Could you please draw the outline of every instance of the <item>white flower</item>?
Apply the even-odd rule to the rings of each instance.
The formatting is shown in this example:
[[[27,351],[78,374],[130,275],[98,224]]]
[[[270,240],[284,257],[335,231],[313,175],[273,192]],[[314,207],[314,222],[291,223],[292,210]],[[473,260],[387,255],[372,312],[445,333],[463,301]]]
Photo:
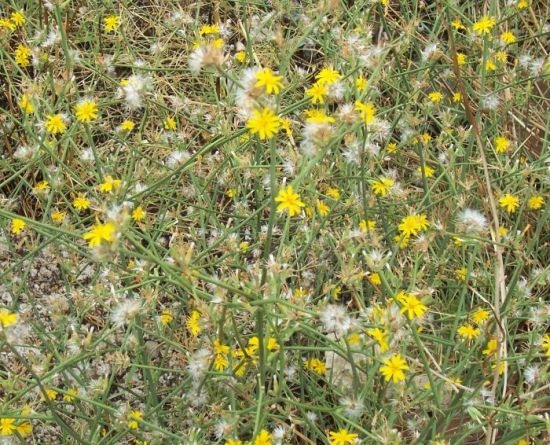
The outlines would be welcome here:
[[[140,109],[143,105],[143,95],[151,89],[152,82],[150,76],[136,75],[132,75],[127,80],[123,86],[119,90],[119,96],[123,97],[129,109]]]
[[[479,232],[484,231],[487,227],[487,220],[485,216],[480,212],[476,210],[468,208],[464,208],[458,215],[457,220],[459,227],[463,230],[467,232]]]
[[[136,299],[132,298],[128,298],[120,303],[112,310],[111,315],[111,320],[115,326],[122,326],[129,323],[141,310],[141,303]]]
[[[209,350],[205,348],[203,348],[194,352],[189,359],[188,363],[186,368],[194,382],[200,381],[204,374],[207,370],[210,364],[211,354]]]
[[[324,328],[327,332],[333,332],[341,336],[345,335],[351,327],[351,319],[347,313],[345,306],[328,304],[321,314],[320,319],[323,324]]]
[[[540,370],[538,365],[531,365],[524,369],[524,378],[527,383],[531,385],[537,381],[540,377]]]

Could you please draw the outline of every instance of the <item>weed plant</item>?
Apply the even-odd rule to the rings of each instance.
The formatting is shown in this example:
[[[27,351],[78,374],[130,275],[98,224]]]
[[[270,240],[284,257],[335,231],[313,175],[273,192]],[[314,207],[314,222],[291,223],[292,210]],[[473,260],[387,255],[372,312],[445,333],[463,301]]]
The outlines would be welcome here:
[[[0,443],[5,444],[342,444],[549,444],[550,437],[549,113],[549,7],[546,1],[295,0],[194,2],[163,0],[134,1],[10,0],[0,8],[0,140]]]

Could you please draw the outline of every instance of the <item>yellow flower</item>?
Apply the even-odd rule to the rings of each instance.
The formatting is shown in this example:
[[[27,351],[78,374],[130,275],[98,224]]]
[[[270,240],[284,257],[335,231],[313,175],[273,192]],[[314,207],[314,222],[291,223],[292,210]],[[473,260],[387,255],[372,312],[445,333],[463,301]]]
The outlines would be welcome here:
[[[242,441],[238,439],[228,439],[225,443],[225,445],[243,445]]]
[[[124,120],[120,125],[120,131],[129,132],[130,132],[134,129],[135,125],[135,124],[133,121],[129,120]]]
[[[358,436],[357,434],[351,433],[346,429],[341,429],[336,432],[330,430],[328,437],[329,445],[351,445],[355,444],[356,440],[357,440]]]
[[[306,368],[313,371],[318,374],[323,375],[326,371],[326,367],[324,362],[316,358],[311,358],[307,360],[304,362]]]
[[[356,88],[358,92],[361,92],[365,90],[367,86],[367,80],[363,77],[361,76],[356,79],[355,84]]]
[[[329,187],[326,191],[325,194],[333,199],[338,200],[340,197],[341,196],[340,191],[338,188],[333,187]]]
[[[515,213],[515,212],[519,206],[519,198],[516,196],[510,194],[506,194],[499,198],[499,203],[501,208],[503,208],[509,213]]]
[[[312,86],[305,91],[306,97],[311,97],[311,104],[324,104],[324,98],[327,94],[327,90],[326,85],[322,84],[319,82],[315,82]]]
[[[334,123],[335,119],[331,116],[327,116],[325,110],[313,109],[305,110],[304,113],[306,116],[306,122],[313,123]]]
[[[375,195],[382,197],[385,197],[388,193],[390,189],[394,184],[394,181],[390,178],[383,177],[378,180],[373,181],[371,188]]]
[[[225,354],[216,354],[214,360],[214,369],[221,372],[227,368],[229,364],[229,360]]]
[[[459,30],[465,30],[466,28],[463,24],[460,19],[454,19],[451,24],[454,29],[458,31]]]
[[[146,213],[141,206],[137,206],[132,212],[131,216],[134,221],[141,221],[145,218],[146,214]]]
[[[318,210],[319,215],[324,216],[328,215],[330,208],[327,204],[322,201],[318,200],[316,204],[317,212]]]
[[[62,134],[67,128],[64,116],[60,113],[53,115],[47,115],[45,120],[44,127],[47,133],[52,134]]]
[[[281,89],[283,85],[281,81],[283,76],[278,76],[273,73],[271,69],[265,68],[258,72],[257,72],[255,76],[257,80],[255,87],[263,88],[267,94],[279,94]]]
[[[4,328],[8,327],[17,323],[18,316],[17,313],[9,312],[8,310],[4,309],[0,309],[0,325]]]
[[[12,435],[14,431],[16,431],[15,419],[13,418],[1,418],[0,421],[0,436],[8,436]]]
[[[337,71],[332,69],[333,68],[323,68],[315,77],[318,83],[322,83],[320,84],[325,85],[331,84],[335,82],[341,78],[341,74]]]
[[[420,232],[426,230],[428,226],[427,218],[425,214],[415,214],[404,217],[398,227],[401,234],[407,237],[412,235],[416,235]]]
[[[517,39],[514,33],[509,31],[508,31],[501,33],[500,38],[501,42],[505,43],[506,44],[512,44],[516,42],[518,40]]]
[[[128,427],[131,429],[138,429],[139,425],[139,424],[143,419],[143,414],[141,411],[137,410],[132,410],[129,414],[129,419],[127,423]]]
[[[103,20],[103,27],[105,31],[109,33],[112,32],[116,31],[120,25],[120,17],[116,15],[112,15],[105,17]]]
[[[22,438],[26,438],[27,437],[32,433],[33,429],[32,425],[28,422],[26,421],[22,421],[17,427],[17,432]]]
[[[195,337],[197,337],[200,333],[202,329],[200,324],[201,314],[197,310],[193,310],[186,320],[186,327],[189,332]]]
[[[417,297],[409,293],[403,292],[405,291],[401,291],[395,296],[395,300],[401,305],[401,314],[406,313],[409,320],[416,318],[422,318],[424,314],[428,309]]]
[[[46,193],[49,189],[49,184],[47,180],[43,180],[43,181],[38,182],[33,189],[33,191],[35,194]]]
[[[466,64],[467,62],[467,58],[466,54],[462,53],[457,53],[457,62],[459,66],[462,66]]]
[[[485,349],[482,352],[483,354],[488,356],[492,355],[497,352],[498,348],[498,344],[497,339],[492,338],[494,339],[489,340],[487,344]]]
[[[418,167],[416,170],[421,176],[423,172],[425,178],[429,178],[433,177],[434,173],[435,173],[435,169],[427,165],[423,165],[422,167]]]
[[[27,114],[32,114],[35,110],[34,106],[32,104],[28,95],[24,94],[21,98],[18,103],[19,107]]]
[[[381,280],[380,275],[376,272],[372,272],[368,277],[369,282],[373,285],[376,286],[380,285],[381,284]]]
[[[206,24],[208,25],[203,25],[199,30],[199,35],[204,36],[202,35],[216,34],[220,33],[220,26],[216,24],[211,24],[213,25]]]
[[[473,313],[472,312],[471,319],[475,324],[480,325],[488,319],[490,315],[489,311],[485,309],[480,307],[481,308],[477,308]]]
[[[384,360],[383,361],[383,366],[380,367],[380,371],[383,376],[387,382],[391,380],[395,383],[405,380],[406,377],[404,371],[408,370],[410,369],[405,360],[400,354],[396,354]]]
[[[261,110],[254,110],[252,117],[249,118],[247,122],[247,127],[252,134],[257,134],[261,140],[271,139],[278,131],[280,127],[280,118],[269,108],[266,107]]]
[[[503,153],[507,151],[510,146],[510,142],[506,137],[502,136],[498,136],[494,138],[495,151],[498,153]]]
[[[367,232],[374,231],[376,227],[376,221],[375,221],[371,219],[367,220],[364,219],[360,221],[359,226],[360,231],[364,233]]]
[[[475,327],[472,325],[468,323],[466,323],[458,328],[457,332],[459,336],[466,340],[470,341],[476,338],[481,333],[480,329]]]
[[[517,3],[516,7],[519,9],[526,9],[529,5],[529,1],[527,0],[519,0]]]
[[[375,117],[376,109],[374,105],[370,102],[364,103],[356,100],[355,105],[356,111],[358,111],[361,118],[365,124],[369,124],[373,121]]]
[[[15,24],[15,26],[20,27],[25,24],[26,20],[26,18],[23,12],[21,11],[14,11],[10,16],[10,18],[11,22]]]
[[[22,67],[26,67],[30,65],[31,49],[23,44],[19,44],[16,48],[14,52],[14,56],[16,64]]]
[[[494,26],[496,25],[496,17],[484,16],[482,18],[474,23],[472,27],[473,32],[479,35],[489,34]]]
[[[167,309],[163,310],[159,318],[162,325],[165,326],[171,323],[173,319],[173,316],[171,311]]]
[[[272,443],[272,436],[267,430],[263,429],[262,429],[252,442],[252,445],[271,445]]]
[[[21,231],[25,229],[26,225],[26,223],[23,219],[19,218],[13,218],[11,221],[11,233],[17,235],[19,235]]]
[[[300,213],[301,208],[305,207],[305,204],[300,200],[300,196],[294,192],[293,187],[289,185],[280,189],[275,201],[279,203],[277,207],[277,211],[281,212],[286,210],[291,217]]]
[[[176,130],[177,126],[177,124],[175,120],[171,117],[167,117],[163,122],[163,125],[166,130],[172,131]]]
[[[438,103],[442,101],[443,97],[444,97],[442,93],[438,91],[433,91],[432,93],[431,91],[428,95],[429,100],[434,103]]]
[[[45,388],[44,393],[41,393],[41,396],[42,400],[55,400],[58,394],[59,393],[55,390],[50,388]]]
[[[75,387],[71,387],[73,388],[69,388],[63,396],[63,400],[68,402],[70,403],[74,401],[74,400],[78,395],[78,389]]]
[[[79,122],[89,123],[98,118],[98,108],[96,102],[88,99],[84,99],[77,104],[74,109],[76,118]]]
[[[102,241],[111,242],[114,240],[115,236],[116,228],[114,224],[110,222],[103,224],[95,224],[90,231],[87,232],[83,235],[83,239],[89,241],[89,247],[92,248],[101,245]]]
[[[544,204],[544,199],[542,195],[534,195],[527,200],[527,207],[532,210],[537,210],[541,208]]]
[[[388,337],[385,331],[379,328],[372,328],[367,330],[367,334],[373,338],[378,344],[381,352],[385,352],[389,349],[388,338]]]
[[[239,51],[235,53],[235,56],[234,56],[237,61],[242,64],[243,63],[246,61],[246,52],[244,51]]]
[[[452,97],[452,101],[456,103],[459,102],[461,102],[463,99],[462,93],[458,92],[454,92]]]
[[[462,281],[466,281],[467,275],[467,268],[465,267],[463,267],[456,270],[455,271],[455,276],[458,280]]]
[[[0,18],[0,30],[3,29],[7,29],[10,31],[12,31],[16,29],[16,25],[10,20],[5,18]]]
[[[66,216],[66,212],[58,211],[60,210],[55,210],[51,215],[52,221],[56,223],[56,224],[60,224],[65,220]]]
[[[546,356],[550,357],[550,334],[547,334],[543,336],[543,340],[541,344],[542,348],[544,349],[545,353]]]
[[[109,193],[116,189],[118,189],[121,185],[121,180],[119,179],[114,179],[111,175],[107,175],[104,180],[99,186],[99,188],[100,192],[105,193]]]
[[[76,210],[79,211],[85,210],[89,208],[91,203],[90,202],[83,194],[79,194],[74,198],[73,203],[72,203]]]

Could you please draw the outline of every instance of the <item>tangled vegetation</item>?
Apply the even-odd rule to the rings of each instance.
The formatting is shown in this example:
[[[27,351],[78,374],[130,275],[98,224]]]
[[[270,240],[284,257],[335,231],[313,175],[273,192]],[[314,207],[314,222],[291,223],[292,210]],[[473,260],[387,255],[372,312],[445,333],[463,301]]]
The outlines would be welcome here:
[[[118,1],[9,0],[0,10],[1,69],[0,126],[0,443],[5,444],[213,444],[236,445],[315,444],[343,445],[364,444],[542,444],[550,441],[550,316],[549,145],[550,7],[546,1],[299,0],[194,2],[166,0]]]

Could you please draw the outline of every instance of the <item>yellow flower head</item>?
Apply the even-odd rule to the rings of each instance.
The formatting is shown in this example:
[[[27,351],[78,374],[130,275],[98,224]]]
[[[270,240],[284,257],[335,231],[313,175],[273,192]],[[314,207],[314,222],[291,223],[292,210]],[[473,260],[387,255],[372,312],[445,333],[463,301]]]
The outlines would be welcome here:
[[[263,88],[267,94],[279,94],[282,87],[283,87],[282,80],[282,76],[278,76],[274,74],[272,70],[268,68],[265,68],[258,72],[257,72],[255,76],[257,80],[254,86],[258,88]]]
[[[74,110],[77,121],[85,123],[89,123],[97,119],[98,115],[98,108],[96,102],[89,99],[85,99],[76,104]]]
[[[114,241],[115,236],[116,232],[116,227],[113,223],[109,222],[104,224],[95,224],[90,231],[83,234],[83,239],[88,241],[90,248],[96,247],[101,245],[102,241],[110,242]]]
[[[11,233],[18,235],[20,234],[22,230],[24,230],[26,226],[26,222],[23,219],[19,218],[13,218],[11,221]]]
[[[26,21],[26,18],[23,12],[24,11],[15,11],[11,13],[10,18],[11,21],[16,27],[20,27],[24,25]]]
[[[80,211],[88,209],[90,207],[91,203],[83,194],[78,194],[73,200],[73,205],[77,211]]]
[[[23,44],[19,44],[16,48],[14,52],[14,58],[17,65],[22,67],[26,67],[30,65],[31,49]]]
[[[383,177],[379,179],[372,182],[371,188],[376,196],[385,197],[388,193],[391,188],[394,184],[394,182],[391,178]]]
[[[534,195],[527,200],[527,207],[531,210],[537,210],[543,207],[545,201],[543,196],[541,195]]]
[[[270,108],[266,107],[260,110],[254,110],[252,115],[248,120],[246,125],[252,134],[258,134],[258,137],[262,140],[271,139],[279,130],[281,124],[280,119]]]
[[[109,193],[117,189],[121,186],[121,181],[122,180],[113,178],[111,175],[107,175],[104,180],[99,186],[99,188],[100,192],[105,193]]]
[[[294,193],[293,187],[289,185],[280,189],[275,201],[279,203],[276,210],[280,212],[287,211],[291,217],[300,213],[301,208],[305,207],[305,204],[300,200],[300,196],[295,192]]]
[[[45,120],[44,127],[47,133],[52,134],[61,134],[65,131],[67,127],[65,118],[63,114],[59,113],[54,115],[47,115]]]
[[[415,214],[404,217],[398,227],[400,234],[408,237],[412,235],[416,236],[420,232],[426,230],[428,226],[427,216],[424,214]]]
[[[324,98],[328,92],[326,85],[319,82],[315,82],[310,88],[306,89],[305,93],[306,97],[311,97],[311,104],[324,104]]]
[[[328,440],[330,445],[351,445],[355,444],[358,437],[358,435],[354,433],[350,433],[347,429],[341,429],[336,432],[332,431],[329,431]]]
[[[515,213],[516,211],[519,206],[519,199],[518,197],[511,194],[506,194],[499,198],[499,203],[500,207],[504,209],[509,213]]]
[[[364,103],[360,101],[355,101],[355,108],[358,113],[365,124],[369,124],[373,121],[375,117],[376,109],[374,105],[370,102]]]
[[[0,309],[0,325],[4,328],[8,327],[17,323],[18,315],[5,309]]]
[[[502,136],[498,136],[494,138],[495,151],[498,153],[505,153],[508,149],[510,146],[510,142],[506,137]]]
[[[489,16],[483,16],[482,18],[474,23],[472,27],[473,32],[479,35],[485,35],[490,33],[492,29],[496,24],[496,18]]]
[[[411,320],[415,318],[422,318],[424,314],[428,309],[417,297],[412,294],[401,291],[396,295],[395,300],[400,304],[401,308],[401,314],[406,313],[408,319]]]
[[[341,74],[337,71],[331,68],[323,68],[315,77],[317,81],[317,82],[323,85],[328,85],[333,83],[337,81],[341,78]]]
[[[406,377],[404,372],[410,369],[406,361],[400,354],[396,354],[384,360],[383,361],[383,366],[380,367],[380,372],[384,377],[385,381],[389,382],[391,380],[395,383],[397,383],[405,380]]]
[[[114,32],[119,28],[120,24],[120,17],[116,15],[112,15],[105,17],[103,20],[103,27],[105,31],[109,33]]]
[[[458,328],[457,332],[459,336],[468,341],[470,341],[474,339],[478,336],[479,336],[481,332],[479,328],[474,327],[472,324],[466,323]]]

